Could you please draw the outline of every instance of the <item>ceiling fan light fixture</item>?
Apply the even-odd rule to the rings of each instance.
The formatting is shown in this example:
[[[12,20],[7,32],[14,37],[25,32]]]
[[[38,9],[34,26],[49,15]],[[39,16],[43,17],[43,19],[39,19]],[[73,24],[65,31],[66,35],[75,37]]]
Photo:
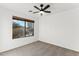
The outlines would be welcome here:
[[[44,12],[42,11],[38,12],[41,14],[41,13],[44,14]]]
[[[43,13],[45,12],[41,11],[39,13],[41,16],[45,14]]]

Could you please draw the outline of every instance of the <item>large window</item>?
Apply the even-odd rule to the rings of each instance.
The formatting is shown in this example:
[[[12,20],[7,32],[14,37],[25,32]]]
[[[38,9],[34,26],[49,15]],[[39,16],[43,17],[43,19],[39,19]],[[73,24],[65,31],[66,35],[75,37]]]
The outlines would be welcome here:
[[[13,17],[13,39],[24,37],[27,37],[34,36],[34,21],[32,20],[25,19],[20,17],[14,16]]]

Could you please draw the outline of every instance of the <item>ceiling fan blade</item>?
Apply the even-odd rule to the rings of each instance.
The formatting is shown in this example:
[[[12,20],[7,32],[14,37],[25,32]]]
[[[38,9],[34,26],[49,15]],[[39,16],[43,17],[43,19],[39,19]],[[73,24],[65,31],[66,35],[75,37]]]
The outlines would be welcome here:
[[[47,13],[51,13],[51,11],[43,11]]]
[[[45,6],[45,8],[43,10],[43,11],[50,7],[50,5],[49,5]]]
[[[27,11],[30,12],[34,12],[31,10]]]
[[[39,11],[37,11],[32,13],[36,14],[34,13],[39,13]]]
[[[33,6],[37,9],[40,10],[37,6]]]

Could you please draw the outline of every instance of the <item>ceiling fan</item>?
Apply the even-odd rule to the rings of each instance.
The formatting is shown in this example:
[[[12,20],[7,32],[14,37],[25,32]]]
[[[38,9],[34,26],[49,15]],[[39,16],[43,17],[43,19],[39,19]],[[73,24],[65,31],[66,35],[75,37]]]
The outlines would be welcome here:
[[[28,12],[33,12],[33,14],[38,13],[42,14],[41,15],[41,16],[45,13],[51,13],[51,11],[47,11],[46,8],[47,10],[50,6],[51,5],[46,5],[44,8],[44,4],[40,4],[40,7],[34,6],[32,6],[38,10],[39,11],[34,12],[31,10]]]

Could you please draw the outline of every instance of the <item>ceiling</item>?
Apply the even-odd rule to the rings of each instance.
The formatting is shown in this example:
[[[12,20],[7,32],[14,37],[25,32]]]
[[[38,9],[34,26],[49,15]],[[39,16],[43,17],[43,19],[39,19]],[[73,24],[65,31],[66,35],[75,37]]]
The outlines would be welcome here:
[[[17,12],[31,15],[35,15],[31,13],[27,11],[31,10],[36,11],[38,10],[33,7],[34,5],[39,6],[41,4],[37,3],[0,3],[0,6],[10,9]],[[69,10],[76,8],[79,8],[79,3],[44,3],[44,5],[50,4],[51,7],[48,9],[53,12],[50,14],[57,13]]]

